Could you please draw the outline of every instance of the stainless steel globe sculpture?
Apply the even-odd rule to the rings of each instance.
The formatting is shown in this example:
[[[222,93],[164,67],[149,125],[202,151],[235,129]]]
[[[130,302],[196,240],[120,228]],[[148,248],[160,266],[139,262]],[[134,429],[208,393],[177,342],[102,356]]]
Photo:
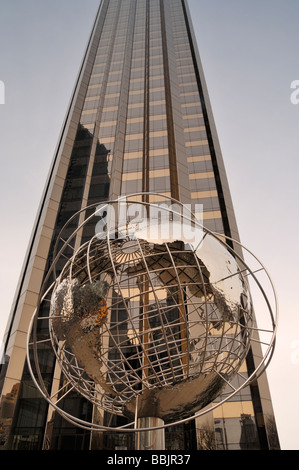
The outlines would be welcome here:
[[[96,408],[134,420],[151,416],[159,417],[166,425],[196,416],[216,399],[223,392],[227,399],[238,390],[233,387],[225,394],[225,390],[242,366],[257,330],[248,281],[249,274],[255,276],[240,257],[223,238],[205,229],[191,213],[187,215],[176,202],[175,210],[166,205],[163,209],[165,217],[160,220],[152,218],[149,214],[154,204],[143,203],[136,199],[146,210],[141,219],[108,225],[106,232],[97,232],[78,247],[57,273],[57,265],[71,239],[79,234],[78,230],[65,241],[50,270],[55,279],[45,294],[50,299],[49,336],[59,364],[64,375],[75,390],[92,402]],[[271,326],[267,352],[251,378],[243,377],[243,387],[264,368],[274,346],[276,321],[270,308]],[[133,196],[109,203],[105,206],[120,209],[120,202],[131,208],[135,200]],[[35,380],[47,400],[54,404],[42,383],[41,373],[36,373]],[[81,232],[98,215],[97,211],[84,221],[80,228]],[[89,426],[70,416],[58,407],[58,411],[68,419],[82,426]],[[39,315],[37,311],[33,319],[31,333],[35,331]],[[95,423],[88,423],[91,429],[105,429]]]

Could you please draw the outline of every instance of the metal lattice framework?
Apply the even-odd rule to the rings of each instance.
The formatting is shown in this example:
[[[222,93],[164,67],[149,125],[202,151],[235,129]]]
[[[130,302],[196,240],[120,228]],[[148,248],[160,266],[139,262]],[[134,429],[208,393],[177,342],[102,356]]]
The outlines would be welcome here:
[[[45,280],[36,311],[32,319],[28,335],[28,364],[33,380],[44,397],[65,419],[78,426],[92,430],[117,430],[135,433],[137,416],[151,416],[153,412],[165,421],[163,427],[172,426],[205,414],[230,399],[262,374],[270,362],[274,350],[277,325],[277,301],[272,282],[264,267],[252,253],[235,241],[214,233],[203,227],[192,213],[172,198],[163,197],[162,217],[152,218],[151,208],[161,210],[161,206],[148,201],[157,196],[146,193],[110,201],[101,206],[95,205],[75,215],[64,227],[58,237],[54,251],[54,260]],[[96,409],[131,418],[130,425],[120,428],[105,426],[96,422],[86,422],[68,414],[62,407],[63,399],[74,389],[92,403]],[[49,343],[52,347],[64,378],[63,385],[56,391],[49,391],[42,373],[40,349]],[[259,363],[248,374],[243,366],[249,350],[258,348]],[[253,310],[253,291],[257,296],[262,325],[258,327]],[[136,204],[142,208],[142,215],[132,221],[127,215]],[[105,213],[106,231],[94,230]],[[124,207],[130,210],[116,222],[110,214],[124,214]],[[81,222],[74,232],[71,228],[76,216]],[[250,268],[241,251],[250,259]],[[43,308],[49,303],[50,309]]]

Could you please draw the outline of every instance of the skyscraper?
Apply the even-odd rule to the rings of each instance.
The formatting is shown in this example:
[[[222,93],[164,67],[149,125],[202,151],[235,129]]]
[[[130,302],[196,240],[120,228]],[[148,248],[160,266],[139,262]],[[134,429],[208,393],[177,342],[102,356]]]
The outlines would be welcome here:
[[[92,31],[51,167],[17,289],[5,336],[5,362],[1,367],[0,446],[4,449],[43,449],[134,448],[133,436],[104,434],[100,436],[92,436],[89,431],[77,428],[53,413],[34,387],[26,362],[26,336],[44,278],[53,260],[53,249],[61,228],[77,212],[91,205],[134,193],[152,193],[169,196],[193,207],[203,205],[203,222],[207,228],[235,240],[239,239],[231,198],[190,16],[187,0],[102,0]],[[167,448],[182,449],[270,449],[279,447],[272,407],[266,377],[262,376],[254,386],[247,387],[242,393],[207,416],[175,429],[170,428],[166,434]],[[75,393],[66,399],[66,406],[79,417],[92,416],[92,406],[82,397]],[[50,388],[55,386],[56,374],[56,361],[50,345],[45,345],[43,351],[43,364]],[[244,371],[253,367],[254,355],[249,355]],[[80,224],[80,219],[74,218],[73,228]],[[44,304],[45,316],[49,307]]]

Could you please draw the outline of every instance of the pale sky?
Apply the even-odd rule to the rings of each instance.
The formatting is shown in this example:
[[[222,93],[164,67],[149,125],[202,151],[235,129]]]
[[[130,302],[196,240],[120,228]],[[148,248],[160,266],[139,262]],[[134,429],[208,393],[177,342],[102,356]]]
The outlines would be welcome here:
[[[291,83],[299,78],[299,27],[299,0],[189,0],[189,3],[232,195],[242,243],[252,251],[265,265],[275,284],[280,308],[278,336],[275,354],[267,372],[282,449],[299,449],[299,436],[297,431],[299,379],[299,321],[298,280],[299,251],[297,247],[299,228],[298,216],[299,132],[299,105],[291,102]],[[0,104],[0,157],[1,161],[0,208],[1,213],[0,276],[0,339],[4,331],[33,225],[67,107],[100,0],[0,0],[0,80],[5,86],[5,104]]]

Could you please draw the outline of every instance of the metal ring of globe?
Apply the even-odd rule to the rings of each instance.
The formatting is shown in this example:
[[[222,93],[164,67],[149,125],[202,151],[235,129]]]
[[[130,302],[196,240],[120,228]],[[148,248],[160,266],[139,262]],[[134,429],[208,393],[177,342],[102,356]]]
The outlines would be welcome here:
[[[274,351],[278,312],[275,290],[268,274],[257,258],[238,242],[207,230],[197,219],[190,209],[172,198],[150,193],[144,193],[121,197],[117,200],[91,206],[86,211],[96,210],[73,232],[69,230],[74,218],[82,216],[84,211],[80,211],[67,222],[58,237],[54,251],[54,261],[44,282],[38,306],[32,319],[28,335],[27,355],[29,368],[34,382],[44,397],[65,419],[78,426],[92,430],[120,430],[124,432],[136,432],[136,417],[157,416],[164,420],[163,428],[173,426],[198,417],[216,408],[231,398],[263,373],[270,361]],[[94,422],[87,422],[69,414],[59,406],[62,398],[73,389],[103,411],[127,417],[130,422],[126,427],[113,427]],[[51,343],[56,359],[67,382],[54,395],[49,393],[41,373],[38,350],[45,340]],[[262,319],[262,327],[258,327],[253,310],[251,278],[268,312]],[[246,372],[244,366],[248,351],[253,347],[263,349],[260,361],[252,371]],[[93,236],[86,236],[95,220],[105,212],[107,231],[97,230]],[[262,273],[268,282],[274,302],[274,309],[258,276]],[[39,321],[49,321],[47,338],[38,338]],[[51,308],[49,317],[43,316],[41,305],[50,301]],[[256,266],[249,268],[240,250],[245,250]],[[82,243],[75,249],[73,244],[80,238]],[[149,200],[163,200],[162,205]],[[160,426],[146,430],[160,429]]]

